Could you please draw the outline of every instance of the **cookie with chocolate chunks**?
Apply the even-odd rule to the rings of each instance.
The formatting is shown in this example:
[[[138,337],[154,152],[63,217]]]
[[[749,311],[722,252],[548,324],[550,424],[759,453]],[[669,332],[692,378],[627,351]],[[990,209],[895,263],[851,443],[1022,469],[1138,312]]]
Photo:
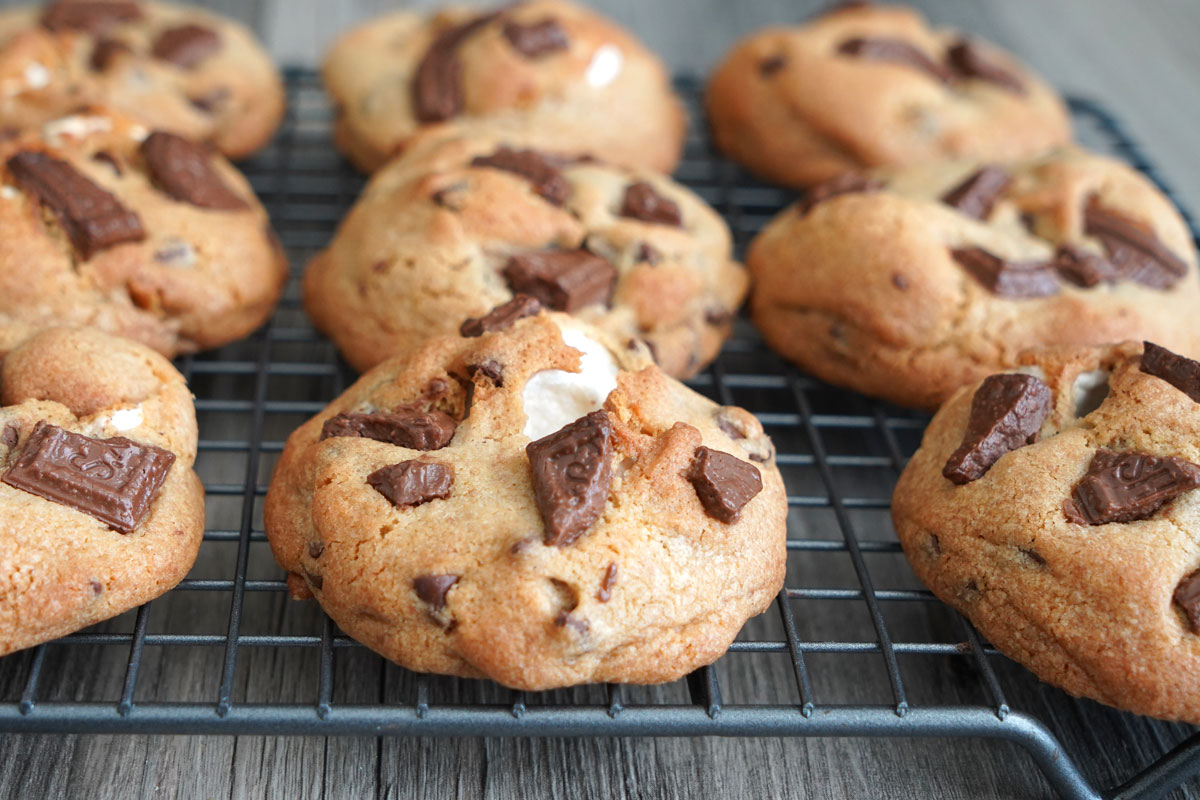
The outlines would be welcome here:
[[[736,407],[718,406],[661,372],[641,348],[564,313],[543,310],[479,336],[435,336],[376,366],[289,437],[271,480],[263,511],[267,537],[296,597],[315,597],[343,631],[384,656],[416,671],[489,678],[516,689],[535,690],[606,681],[649,683],[675,680],[722,654],[748,618],[770,606],[782,585],[785,560],[787,500],[771,442],[754,416]],[[415,453],[377,420],[400,408],[442,412],[459,421],[452,438],[432,452]],[[648,599],[665,578],[671,583],[671,603]]]

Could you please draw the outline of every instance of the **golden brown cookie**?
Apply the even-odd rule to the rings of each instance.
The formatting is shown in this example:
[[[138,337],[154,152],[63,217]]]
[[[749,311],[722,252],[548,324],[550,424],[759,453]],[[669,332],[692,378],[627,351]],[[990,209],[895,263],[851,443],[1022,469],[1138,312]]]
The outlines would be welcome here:
[[[1023,374],[995,375],[957,392],[936,415],[896,487],[892,505],[895,528],[916,574],[942,599],[966,615],[993,644],[1044,679],[1071,692],[1138,713],[1196,723],[1200,716],[1200,491],[1200,365],[1155,345],[1129,343],[1120,346],[1044,351],[1021,358]]]
[[[685,131],[685,117],[663,64],[629,33],[582,6],[562,0],[533,0],[496,9],[446,8],[431,16],[399,10],[368,22],[342,35],[330,50],[323,68],[324,81],[337,107],[336,139],[340,149],[364,171],[373,171],[421,137],[495,133],[523,137],[526,144],[544,149],[588,153],[621,165],[670,172],[678,161]]]
[[[935,408],[959,386],[1013,365],[1020,351],[1044,345],[1089,345],[1146,337],[1186,354],[1200,353],[1200,334],[1192,318],[1200,299],[1194,250],[1187,227],[1169,201],[1144,177],[1121,163],[1073,147],[1029,160],[1004,164],[942,162],[871,175],[848,174],[813,188],[801,202],[781,212],[753,242],[746,258],[756,284],[750,304],[754,321],[771,347],[822,379],[909,406]]]
[[[714,139],[723,151],[757,174],[776,182],[796,186],[809,185],[852,169],[897,166],[944,158],[1009,160],[1033,155],[1071,140],[1069,117],[1060,97],[1035,74],[995,46],[952,30],[930,28],[916,10],[902,6],[865,5],[838,9],[799,27],[765,29],[739,42],[716,69],[706,90],[706,105]]]
[[[312,592],[343,631],[411,670],[495,679],[509,687],[532,690],[603,681],[650,683],[674,680],[723,654],[744,622],[767,608],[784,581],[787,501],[770,442],[756,419],[743,409],[718,406],[661,373],[646,353],[566,315],[541,313],[530,317],[490,316],[472,337],[441,336],[376,367],[290,437],[273,476],[265,507],[267,537],[297,596]]]
[[[0,369],[0,655],[41,643],[124,612],[163,594],[183,578],[195,560],[204,530],[204,491],[192,468],[198,441],[192,399],[183,378],[164,358],[141,345],[89,329],[57,328],[41,333],[9,352]]]
[[[499,135],[447,139],[409,152],[376,174],[342,223],[332,244],[309,263],[304,281],[305,305],[317,326],[335,340],[348,360],[362,370],[433,335],[455,332],[466,318],[479,316],[521,292],[535,296],[547,307],[572,313],[618,336],[647,340],[661,368],[675,377],[691,376],[714,357],[731,330],[732,319],[747,289],[745,270],[732,259],[730,234],[723,220],[696,195],[662,175],[614,167],[573,152],[563,154],[534,150]]]

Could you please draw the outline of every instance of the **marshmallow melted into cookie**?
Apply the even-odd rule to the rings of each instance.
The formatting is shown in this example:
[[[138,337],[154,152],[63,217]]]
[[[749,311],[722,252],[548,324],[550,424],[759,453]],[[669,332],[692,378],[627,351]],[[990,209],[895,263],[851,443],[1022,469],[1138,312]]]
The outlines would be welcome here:
[[[561,326],[564,344],[581,351],[580,372],[551,369],[535,373],[525,385],[522,397],[527,420],[523,430],[524,435],[532,440],[540,439],[593,411],[599,410],[611,391],[616,388],[618,365],[607,348],[577,329]]]

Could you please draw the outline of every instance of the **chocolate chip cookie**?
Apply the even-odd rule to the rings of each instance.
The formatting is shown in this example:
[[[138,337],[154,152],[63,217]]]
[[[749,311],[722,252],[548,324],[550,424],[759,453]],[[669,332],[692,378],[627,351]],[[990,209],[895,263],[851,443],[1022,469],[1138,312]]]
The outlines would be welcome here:
[[[35,127],[87,105],[103,105],[129,115],[149,128],[168,131],[199,141],[208,141],[232,159],[246,156],[266,143],[282,118],[284,94],[280,76],[262,47],[244,26],[195,7],[118,0],[56,0],[40,7],[21,7],[0,12],[0,126]]]
[[[172,133],[150,130],[115,113],[90,109],[0,142],[0,225],[6,233],[0,240],[0,354],[39,329],[63,324],[91,326],[138,340],[169,356],[217,346],[245,336],[264,321],[278,300],[287,271],[286,259],[248,182],[221,155]]]
[[[892,506],[896,531],[915,572],[940,598],[966,615],[993,644],[1047,681],[1079,695],[1142,714],[1200,723],[1200,461],[1200,365],[1152,342],[1083,349],[1060,348],[1023,358],[1019,373],[993,375],[957,392],[934,418],[895,490]]]
[[[617,164],[670,172],[679,159],[686,121],[663,64],[629,33],[583,7],[561,0],[533,0],[493,10],[450,8],[429,16],[403,10],[374,19],[342,35],[331,49],[323,67],[324,81],[337,107],[336,140],[340,149],[360,168],[370,172],[423,136],[493,131],[524,138],[527,145],[548,149],[588,152]]]
[[[198,441],[192,399],[183,378],[165,359],[142,345],[85,328],[58,328],[42,332],[7,353],[0,370],[0,655],[41,643],[117,615],[163,594],[183,578],[195,560],[204,530],[204,491],[192,468]]]
[[[729,230],[719,216],[693,193],[661,175],[609,166],[585,155],[535,150],[497,135],[453,138],[414,149],[375,175],[341,225],[333,243],[310,262],[304,280],[305,305],[318,327],[335,339],[347,359],[361,371],[431,335],[457,331],[460,324],[524,292],[551,309],[569,312],[623,337],[645,339],[663,370],[676,377],[690,376],[713,358],[731,331],[732,318],[745,293],[748,280],[741,265],[732,260]]]
[[[794,186],[810,185],[848,170],[902,165],[945,158],[1010,160],[1034,155],[1071,140],[1069,117],[1059,96],[1035,74],[995,46],[956,31],[930,28],[917,11],[903,6],[863,5],[839,8],[799,27],[765,29],[739,42],[716,69],[707,88],[706,104],[714,139],[724,152],[757,174],[773,181]]]
[[[780,213],[752,244],[746,259],[756,282],[751,304],[754,319],[770,346],[820,378],[908,406],[935,408],[959,386],[1012,365],[1020,351],[1044,345],[1091,345],[1146,337],[1185,354],[1200,354],[1200,334],[1193,320],[1199,297],[1195,252],[1187,227],[1169,201],[1142,175],[1110,159],[1073,148],[1013,163],[940,162],[883,173],[848,173],[816,186],[798,204]]]
[[[721,656],[747,618],[764,611],[779,590],[784,577],[786,497],[771,445],[755,417],[740,408],[716,406],[655,368],[644,350],[563,314],[535,313],[515,304],[488,313],[464,336],[440,336],[375,368],[290,437],[272,479],[265,506],[267,537],[297,596],[314,595],[343,631],[404,666],[418,671],[491,678],[513,688],[535,690],[599,681],[649,683],[673,680]]]

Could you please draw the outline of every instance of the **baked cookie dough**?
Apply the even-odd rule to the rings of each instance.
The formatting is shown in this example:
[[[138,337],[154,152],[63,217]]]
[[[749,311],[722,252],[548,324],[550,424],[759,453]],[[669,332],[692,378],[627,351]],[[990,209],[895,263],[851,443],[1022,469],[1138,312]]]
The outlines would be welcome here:
[[[512,688],[534,690],[600,681],[650,683],[674,680],[723,654],[747,618],[765,611],[783,584],[787,502],[770,441],[753,415],[737,407],[720,407],[666,376],[644,351],[563,314],[536,313],[510,304],[475,322],[467,337],[441,336],[372,370],[290,437],[274,473],[264,507],[268,539],[297,596],[313,593],[342,630],[388,658],[413,670],[493,679]]]
[[[165,130],[199,141],[208,141],[230,158],[245,157],[266,143],[281,120],[285,97],[280,76],[262,47],[244,26],[196,7],[116,0],[58,0],[45,5],[16,8],[0,12],[0,126],[35,127],[87,105],[103,105],[129,115],[149,128]]]
[[[567,154],[534,150],[498,135],[449,139],[412,150],[375,175],[341,225],[333,243],[310,262],[304,280],[304,304],[318,327],[337,342],[348,361],[362,371],[432,335],[455,332],[464,318],[478,316],[521,292],[535,296],[547,307],[574,314],[620,337],[646,339],[660,367],[675,377],[691,376],[717,355],[748,286],[745,270],[732,259],[730,234],[723,220],[693,193],[661,175],[611,166],[570,150]]]
[[[930,28],[916,10],[902,6],[861,5],[834,10],[802,26],[768,28],[740,41],[716,69],[707,87],[706,105],[714,139],[725,153],[752,171],[772,181],[793,186],[810,185],[851,169],[897,166],[944,158],[1011,160],[1034,155],[1071,140],[1069,116],[1059,96],[1035,74],[995,46],[951,30]]]
[[[0,354],[38,330],[58,325],[87,325],[139,341],[168,356],[214,347],[246,336],[265,320],[277,301],[287,274],[286,260],[263,209],[244,177],[221,156],[174,134],[150,130],[115,113],[89,109],[0,142],[0,225],[6,234],[0,238]]]
[[[746,258],[755,283],[751,304],[753,319],[771,347],[819,378],[907,406],[935,408],[958,387],[1010,366],[1022,350],[1045,345],[1091,345],[1146,337],[1189,356],[1200,352],[1200,331],[1193,320],[1200,300],[1195,251],[1186,225],[1172,205],[1146,178],[1120,162],[1069,147],[1044,156],[1007,164],[940,162],[884,173],[846,174],[813,188],[801,202],[781,212],[753,242]]]
[[[335,136],[339,148],[363,171],[373,171],[422,136],[495,132],[523,137],[528,146],[560,151],[587,152],[614,163],[664,172],[671,172],[679,159],[685,131],[685,117],[663,64],[636,39],[611,22],[581,6],[560,0],[533,0],[488,11],[461,7],[443,9],[431,16],[402,10],[374,19],[342,35],[331,48],[323,67],[323,78],[337,109]]]
[[[204,528],[204,491],[192,468],[197,446],[197,429],[191,396],[182,376],[164,358],[141,345],[89,329],[59,328],[41,332],[8,353],[0,369],[0,655],[36,645],[117,615],[163,594],[185,577],[197,554]]]
[[[897,485],[892,504],[895,529],[916,574],[940,598],[965,614],[994,645],[1047,681],[1076,694],[1145,715],[1200,723],[1200,467],[1200,365],[1157,345],[1128,343],[1120,346],[1046,351],[1022,359],[1021,373],[995,375],[957,392],[934,418]]]

